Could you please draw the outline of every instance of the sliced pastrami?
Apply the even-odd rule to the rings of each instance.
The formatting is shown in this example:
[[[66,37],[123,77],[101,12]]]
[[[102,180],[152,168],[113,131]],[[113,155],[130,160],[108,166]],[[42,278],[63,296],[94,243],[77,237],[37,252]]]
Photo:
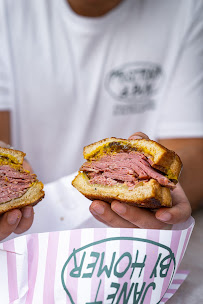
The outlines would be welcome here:
[[[162,185],[173,189],[175,186],[167,177],[161,174],[151,167],[150,163],[151,163],[145,155],[139,152],[122,152],[103,156],[101,159],[88,162],[84,163],[80,170],[87,172],[89,177],[92,184],[96,183],[100,184],[107,185],[118,183],[126,183],[131,190],[135,185],[141,181],[146,181],[152,178],[155,179]]]
[[[22,196],[28,189],[32,184],[32,183],[36,181],[36,175],[23,171],[24,172],[19,171],[14,168],[9,166],[10,165],[2,165],[4,166],[0,166],[0,204]]]
[[[2,165],[0,168],[0,175],[6,175],[7,178],[20,179],[26,180],[27,178],[29,181],[32,175],[26,172],[21,172],[13,168],[8,165]]]

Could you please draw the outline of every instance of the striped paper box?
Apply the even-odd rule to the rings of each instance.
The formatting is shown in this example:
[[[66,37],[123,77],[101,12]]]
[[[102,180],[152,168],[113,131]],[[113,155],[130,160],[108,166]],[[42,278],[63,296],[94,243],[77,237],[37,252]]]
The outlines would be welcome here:
[[[176,226],[172,231],[166,230],[98,228],[74,230],[34,234],[19,237],[0,244],[0,295],[2,304],[10,303],[17,304],[63,303],[88,304],[163,304],[172,296],[187,276],[187,272],[177,270],[183,257],[195,222],[191,217],[185,224]]]

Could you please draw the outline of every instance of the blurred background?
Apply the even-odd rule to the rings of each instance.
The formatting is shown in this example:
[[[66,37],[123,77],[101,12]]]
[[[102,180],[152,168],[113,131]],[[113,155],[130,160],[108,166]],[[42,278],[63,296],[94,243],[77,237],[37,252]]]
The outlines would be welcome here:
[[[180,181],[191,203],[196,224],[190,243],[181,267],[192,270],[187,280],[169,303],[200,303],[203,298],[201,283],[203,275],[203,266],[201,262],[201,254],[203,250],[201,239],[203,212],[203,191],[202,182],[203,160],[203,0],[168,1],[116,0],[0,0],[0,135],[1,145],[9,145],[26,152],[28,161],[33,170],[45,184],[77,171],[83,162],[82,149],[88,144],[107,137],[127,138],[136,131],[140,131],[174,151],[181,157],[183,168]]]

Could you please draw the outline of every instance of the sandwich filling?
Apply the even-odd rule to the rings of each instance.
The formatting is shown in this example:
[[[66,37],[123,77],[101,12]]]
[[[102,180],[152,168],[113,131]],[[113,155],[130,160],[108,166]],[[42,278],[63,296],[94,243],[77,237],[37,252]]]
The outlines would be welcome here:
[[[6,164],[7,165],[1,165],[0,168],[0,204],[1,204],[20,197],[28,190],[37,179],[36,180],[36,175],[29,173],[31,172],[16,169],[15,166],[11,166]]]
[[[151,166],[152,161],[146,157],[143,153],[134,151],[129,151],[125,152],[121,151],[118,153],[107,154],[96,160],[89,161],[83,164],[79,171],[85,172],[88,177],[91,184],[95,184],[108,185],[110,186],[118,184],[126,184],[131,191],[134,187],[139,183],[149,181],[150,179],[154,179],[158,181],[160,185],[173,189],[175,188],[175,184],[171,181],[165,176],[156,170]]]

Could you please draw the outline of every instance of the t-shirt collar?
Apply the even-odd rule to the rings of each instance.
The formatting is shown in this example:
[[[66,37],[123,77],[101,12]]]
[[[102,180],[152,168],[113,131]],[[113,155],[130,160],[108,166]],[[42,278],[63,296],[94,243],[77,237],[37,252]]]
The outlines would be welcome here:
[[[123,0],[121,3],[106,14],[100,17],[88,17],[79,15],[73,11],[70,5],[67,0],[58,0],[60,1],[56,1],[60,4],[60,8],[62,13],[65,18],[67,18],[67,22],[71,22],[73,24],[75,28],[79,28],[81,30],[85,30],[92,31],[103,30],[105,26],[106,27],[110,26],[113,23],[120,22],[118,23],[122,22],[127,14],[131,0]]]

